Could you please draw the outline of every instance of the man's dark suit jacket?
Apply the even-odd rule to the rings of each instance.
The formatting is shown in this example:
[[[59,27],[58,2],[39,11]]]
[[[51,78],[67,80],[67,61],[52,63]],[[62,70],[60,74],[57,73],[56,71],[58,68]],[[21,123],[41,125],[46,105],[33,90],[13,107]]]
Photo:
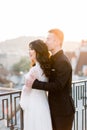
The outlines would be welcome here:
[[[48,99],[51,112],[52,116],[52,117],[56,118],[54,117],[63,116],[70,116],[74,114],[75,110],[73,100],[71,94],[72,92],[71,91],[72,87],[71,89],[72,79],[72,68],[70,63],[68,59],[64,54],[63,50],[60,50],[60,51],[56,53],[56,54],[51,57],[51,64],[52,66],[51,71],[51,75],[49,79],[49,80],[48,84],[47,82],[43,82],[39,81],[36,79],[33,84],[32,88],[34,88],[48,91],[49,92],[48,95]]]

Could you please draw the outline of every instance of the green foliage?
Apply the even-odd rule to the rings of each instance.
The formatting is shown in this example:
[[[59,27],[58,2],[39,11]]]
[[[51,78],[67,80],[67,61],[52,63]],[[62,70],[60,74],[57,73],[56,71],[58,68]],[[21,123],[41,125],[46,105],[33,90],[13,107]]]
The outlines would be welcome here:
[[[18,72],[24,71],[22,72],[27,72],[29,70],[30,66],[29,58],[28,57],[25,57],[21,58],[21,59],[18,63],[14,64],[12,68],[14,72],[15,71]]]

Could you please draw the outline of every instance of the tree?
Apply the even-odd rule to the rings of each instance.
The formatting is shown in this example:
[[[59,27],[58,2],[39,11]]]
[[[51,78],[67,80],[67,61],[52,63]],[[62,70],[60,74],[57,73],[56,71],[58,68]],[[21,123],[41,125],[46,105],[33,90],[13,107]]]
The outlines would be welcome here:
[[[22,57],[20,61],[12,66],[12,70],[20,73],[21,71],[26,72],[29,70],[30,66],[30,62],[28,57]]]

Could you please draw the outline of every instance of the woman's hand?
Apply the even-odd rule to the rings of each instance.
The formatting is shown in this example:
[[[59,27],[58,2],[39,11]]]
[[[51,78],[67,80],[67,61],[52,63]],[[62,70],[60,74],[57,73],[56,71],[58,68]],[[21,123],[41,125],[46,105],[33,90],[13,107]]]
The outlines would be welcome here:
[[[25,82],[25,86],[29,88],[31,88],[33,83],[36,78],[37,77],[33,74],[30,74],[26,80]]]

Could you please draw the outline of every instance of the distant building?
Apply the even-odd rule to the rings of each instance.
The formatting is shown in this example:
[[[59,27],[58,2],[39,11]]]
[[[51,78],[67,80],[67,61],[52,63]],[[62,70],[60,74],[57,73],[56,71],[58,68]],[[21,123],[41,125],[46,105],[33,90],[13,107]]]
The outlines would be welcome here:
[[[87,52],[83,51],[81,51],[79,56],[77,64],[75,70],[75,74],[83,73],[84,67],[85,66],[87,66]]]
[[[79,75],[83,76],[81,75],[86,76],[87,74],[87,39],[86,41],[82,40],[80,44],[80,47],[76,50],[73,52],[66,52],[67,57],[69,58],[72,65],[73,70],[73,74],[75,75]]]

